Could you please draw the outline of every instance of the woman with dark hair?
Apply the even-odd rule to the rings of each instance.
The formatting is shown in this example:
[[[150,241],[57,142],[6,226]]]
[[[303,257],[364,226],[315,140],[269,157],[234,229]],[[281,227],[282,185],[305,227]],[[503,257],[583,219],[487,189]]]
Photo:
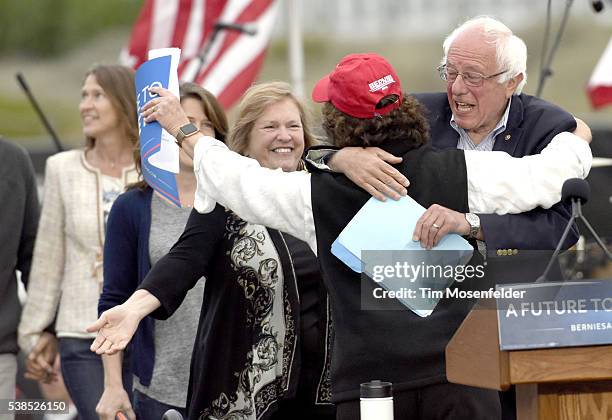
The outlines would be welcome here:
[[[155,318],[163,319],[173,314],[189,290],[201,276],[206,276],[206,290],[192,359],[187,412],[189,419],[235,419],[240,420],[279,419],[334,419],[334,408],[330,405],[329,372],[330,322],[326,294],[323,288],[315,257],[304,242],[265,227],[247,223],[231,212],[219,206],[210,214],[191,213],[183,235],[166,256],[154,266],[133,296],[149,292],[159,297],[162,304],[156,312],[149,311]],[[298,173],[304,148],[313,145],[314,139],[309,128],[305,109],[286,83],[272,82],[253,86],[243,96],[239,108],[237,121],[227,140],[229,147],[269,168],[291,173]],[[127,302],[106,312],[119,311],[130,306],[131,296]],[[138,341],[138,332],[133,340]]]
[[[57,317],[55,327],[59,343],[62,373],[67,389],[78,410],[79,418],[86,420],[96,420],[95,406],[103,390],[103,370],[100,358],[88,351],[94,335],[84,330],[97,316],[96,308],[102,285],[103,250],[107,216],[114,201],[128,183],[138,180],[133,160],[134,148],[138,138],[133,71],[127,67],[99,65],[88,71],[83,84],[79,109],[86,142],[85,147],[55,154],[47,160],[42,211],[35,246],[27,298],[19,326],[19,345],[28,354],[44,336],[43,330]]]
[[[134,405],[133,410],[128,394],[131,390],[122,384],[121,371],[121,354],[103,357],[105,376],[105,389],[97,408],[101,420],[114,420],[117,412],[121,411],[133,420],[135,415],[137,419],[160,419],[167,410],[172,409],[185,413],[190,362],[204,291],[204,279],[200,278],[173,316],[162,322],[147,318],[141,324],[131,349],[134,377]],[[175,176],[182,207],[178,207],[156,192],[142,180],[130,186],[128,191],[119,197],[111,210],[105,246],[104,285],[98,307],[100,313],[125,301],[138,287],[153,265],[168,252],[183,231],[192,207],[196,183],[191,160],[182,150],[179,155],[180,172]],[[180,103],[189,120],[200,131],[224,141],[227,131],[227,120],[224,112],[215,97],[205,89],[193,83],[183,83],[180,88]],[[140,173],[140,152],[137,147],[134,158]]]

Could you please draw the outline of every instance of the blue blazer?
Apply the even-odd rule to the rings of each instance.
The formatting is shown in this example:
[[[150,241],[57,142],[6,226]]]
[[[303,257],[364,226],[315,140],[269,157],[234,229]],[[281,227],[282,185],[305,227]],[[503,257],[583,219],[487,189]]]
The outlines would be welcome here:
[[[493,150],[504,151],[515,157],[519,157],[540,153],[557,134],[566,131],[572,131],[577,127],[573,116],[555,105],[530,95],[520,94],[512,97],[506,130],[496,136]],[[480,214],[481,224],[488,250],[510,249],[539,250],[554,249],[561,237],[564,229],[571,216],[571,207],[565,204],[559,203],[549,209],[538,208],[522,214],[510,215]],[[456,148],[460,135],[450,126],[451,112],[446,93],[425,93],[414,95],[425,108],[430,128],[432,146],[439,149]],[[564,248],[568,248],[576,242],[579,236],[577,229],[574,225],[564,244]]]

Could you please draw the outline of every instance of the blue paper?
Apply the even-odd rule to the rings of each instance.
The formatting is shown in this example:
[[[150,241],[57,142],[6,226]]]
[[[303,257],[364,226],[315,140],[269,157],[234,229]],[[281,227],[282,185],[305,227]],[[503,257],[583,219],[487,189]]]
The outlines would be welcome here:
[[[404,196],[399,201],[389,200],[384,202],[371,198],[360,210],[347,225],[332,245],[332,253],[357,273],[362,273],[361,253],[365,250],[413,250],[424,251],[419,242],[412,241],[412,234],[419,219],[426,209],[409,196]],[[432,250],[458,250],[473,251],[472,246],[458,234],[448,234]]]
[[[175,174],[157,167],[150,163],[149,158],[160,151],[162,140],[162,126],[156,121],[147,124],[139,113],[139,126],[141,161],[142,172],[145,180],[153,189],[179,207],[181,206]],[[135,75],[135,83],[137,99],[139,109],[153,98],[148,90],[151,86],[159,86],[167,89],[170,75],[171,63],[171,56],[164,56],[147,61],[140,66]]]
[[[415,265],[423,264],[438,265],[463,265],[472,257],[473,247],[458,234],[447,234],[432,250],[428,251],[421,247],[420,242],[413,241],[412,236],[417,222],[426,209],[410,197],[406,196],[397,201],[389,200],[384,202],[371,198],[350,221],[331,246],[331,252],[356,273],[365,273],[371,280],[373,265],[381,263],[381,254],[391,264],[399,259]],[[417,278],[407,285],[404,279],[387,278],[378,284],[388,290],[397,290],[405,285],[416,290],[423,287],[429,287],[438,290],[449,286],[454,281],[430,281],[426,278]],[[430,315],[439,299],[397,299],[403,304],[419,315],[424,316]],[[370,253],[372,260],[364,259],[364,251],[390,251],[386,254],[378,252]],[[419,251],[412,253],[392,251]]]

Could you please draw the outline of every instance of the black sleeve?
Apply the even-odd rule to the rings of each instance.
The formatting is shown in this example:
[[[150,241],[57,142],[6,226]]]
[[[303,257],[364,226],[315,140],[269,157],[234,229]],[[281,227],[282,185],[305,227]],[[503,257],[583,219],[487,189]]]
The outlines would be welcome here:
[[[27,289],[33,252],[40,214],[40,205],[38,197],[38,192],[35,173],[32,162],[28,154],[24,151],[21,167],[23,170],[23,176],[25,184],[25,204],[24,208],[22,229],[17,258],[17,268],[21,273],[21,281]],[[51,324],[46,327],[44,331],[55,335],[55,325],[57,317],[57,310],[55,316]]]
[[[184,231],[172,249],[154,265],[145,278],[139,288],[147,290],[161,301],[161,307],[151,314],[154,319],[168,319],[181,304],[187,293],[197,282],[202,276],[207,277],[211,271],[217,250],[224,234],[226,218],[226,211],[218,204],[211,213],[201,214],[193,210],[188,220]]]
[[[21,280],[26,288],[28,282],[32,258],[40,211],[35,173],[31,160],[25,151],[24,152],[22,164],[25,187],[25,204],[23,214],[23,218],[22,229],[17,258],[17,268],[21,273]]]

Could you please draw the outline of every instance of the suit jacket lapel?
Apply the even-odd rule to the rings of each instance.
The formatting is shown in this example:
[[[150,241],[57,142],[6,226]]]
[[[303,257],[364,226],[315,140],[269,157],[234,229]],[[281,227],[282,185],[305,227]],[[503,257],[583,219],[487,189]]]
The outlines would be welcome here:
[[[514,157],[515,150],[525,131],[520,126],[523,116],[524,109],[521,95],[517,95],[512,97],[506,129],[497,135],[494,143],[493,150],[496,151],[504,151]]]
[[[430,117],[430,123],[431,129],[430,133],[431,137],[431,142],[434,148],[439,149],[456,149],[458,144],[459,134],[451,127],[450,122],[452,113],[447,101],[442,113]],[[437,121],[442,121],[442,123],[438,123]]]

